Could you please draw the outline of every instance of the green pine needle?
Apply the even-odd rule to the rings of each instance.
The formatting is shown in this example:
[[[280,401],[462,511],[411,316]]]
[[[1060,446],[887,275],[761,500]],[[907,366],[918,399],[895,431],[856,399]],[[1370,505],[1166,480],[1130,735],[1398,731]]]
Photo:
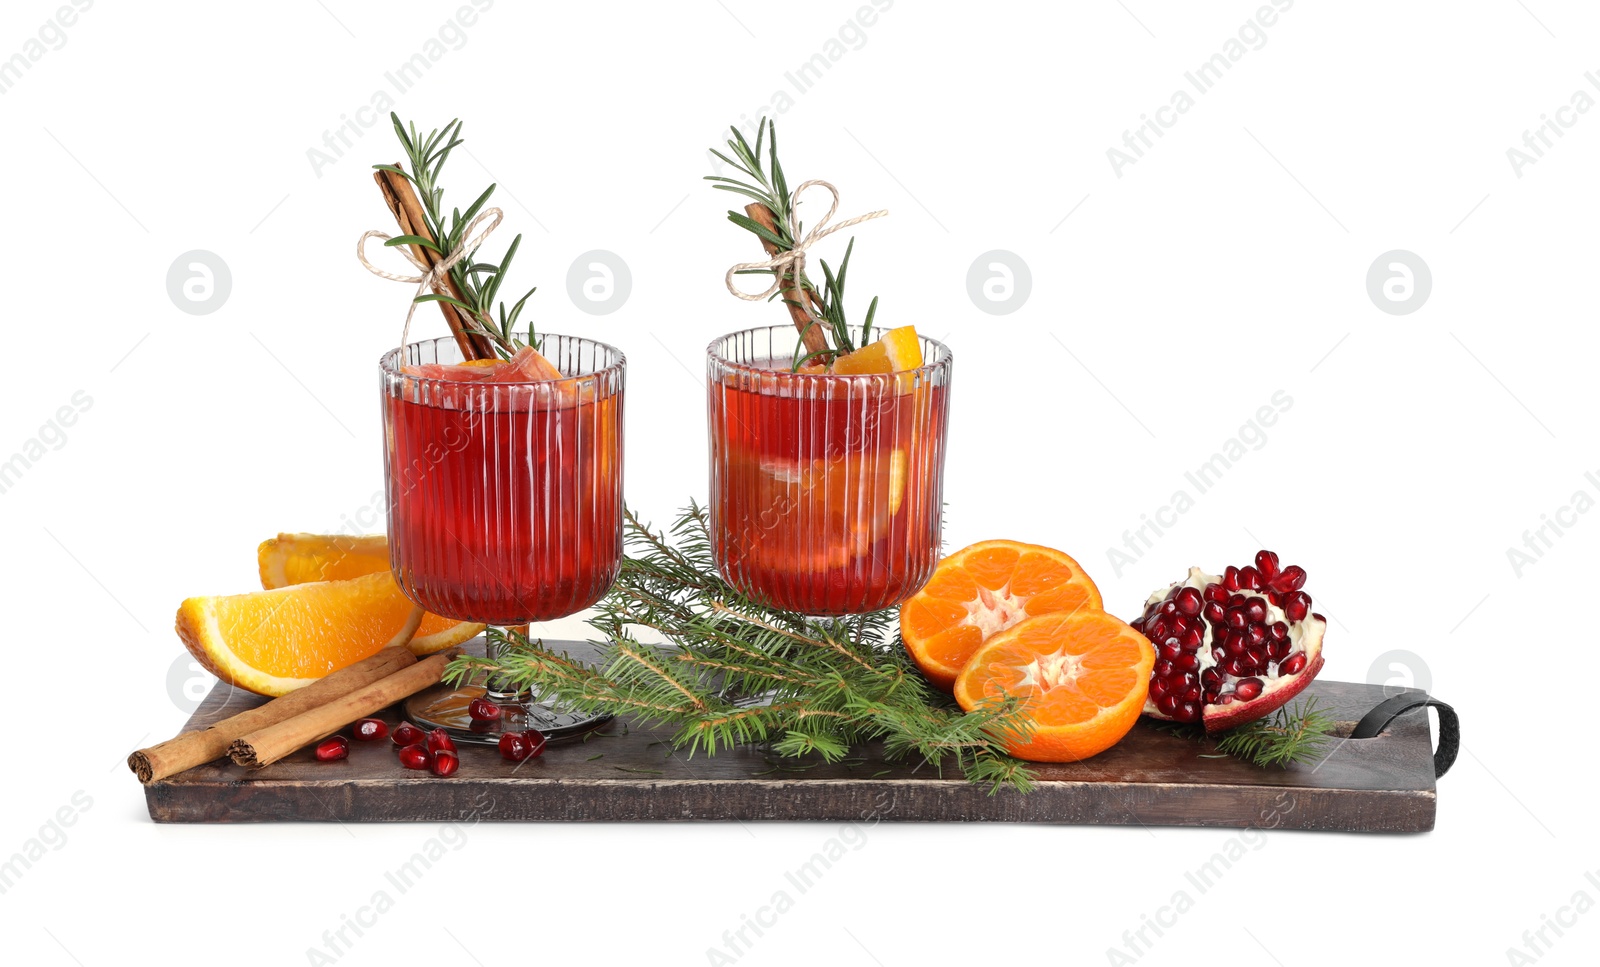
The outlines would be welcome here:
[[[673,748],[709,755],[741,743],[767,743],[775,757],[839,762],[868,741],[881,741],[887,758],[919,761],[939,771],[948,766],[994,791],[1007,786],[1026,792],[1034,783],[1030,769],[1004,752],[1003,738],[1028,735],[1018,702],[966,713],[927,685],[898,644],[894,609],[831,620],[807,619],[748,598],[718,578],[712,559],[708,510],[693,502],[665,532],[653,530],[625,511],[625,556],[617,583],[599,604],[590,624],[603,638],[598,659],[585,664],[515,633],[489,632],[493,639],[511,646],[500,659],[461,656],[451,663],[446,679],[456,683],[490,672],[580,711],[612,713],[648,725],[671,727]],[[666,640],[667,646],[645,645],[634,636],[640,628]]]
[[[1263,768],[1275,766],[1285,768],[1294,763],[1309,763],[1320,760],[1336,725],[1332,717],[1317,707],[1315,696],[1302,703],[1297,701],[1292,708],[1280,707],[1274,715],[1242,725],[1223,734],[1215,746],[1218,753],[1237,757]]]

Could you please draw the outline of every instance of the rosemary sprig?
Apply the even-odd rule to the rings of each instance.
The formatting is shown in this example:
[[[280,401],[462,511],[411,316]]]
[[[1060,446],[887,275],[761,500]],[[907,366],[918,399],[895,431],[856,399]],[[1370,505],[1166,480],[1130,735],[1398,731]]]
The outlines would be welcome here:
[[[1286,768],[1293,763],[1309,763],[1320,759],[1337,723],[1326,713],[1318,708],[1314,696],[1292,706],[1279,708],[1274,715],[1245,724],[1223,734],[1215,746],[1218,753],[1243,759],[1263,768],[1275,766]]]
[[[1005,754],[1001,740],[1028,734],[1017,702],[966,714],[945,696],[933,694],[894,638],[894,610],[829,621],[812,620],[748,599],[718,577],[712,561],[708,510],[693,502],[666,532],[654,531],[628,512],[625,521],[626,554],[618,581],[589,623],[604,637],[599,660],[587,665],[516,634],[498,639],[512,646],[500,660],[465,656],[452,662],[446,678],[457,682],[488,672],[581,710],[619,714],[644,723],[672,726],[674,747],[711,754],[736,744],[766,741],[775,755],[788,759],[811,756],[837,763],[866,741],[881,740],[887,758],[919,760],[939,769],[949,764],[993,791],[1005,785],[1025,791],[1034,783],[1027,765]],[[642,644],[633,634],[643,628],[666,639],[667,647]]]
[[[392,123],[403,148],[410,171],[388,164],[373,165],[375,169],[387,171],[405,178],[413,185],[424,210],[424,220],[433,240],[416,235],[399,236],[386,241],[385,246],[418,245],[444,257],[461,245],[465,231],[497,188],[493,183],[464,211],[454,207],[447,222],[443,213],[443,190],[439,183],[440,172],[453,149],[462,144],[460,119],[456,119],[422,137],[414,124],[404,125],[395,113],[391,113]],[[417,297],[416,302],[443,301],[461,310],[475,329],[489,338],[498,353],[508,358],[524,345],[538,346],[532,321],[528,322],[526,342],[513,331],[534,288],[529,290],[508,310],[504,301],[499,302],[497,318],[494,312],[495,301],[523,237],[517,234],[499,263],[474,261],[476,252],[470,252],[448,272],[464,301],[447,294],[427,294]]]
[[[730,210],[727,219],[783,252],[794,250],[798,241],[790,231],[791,207],[790,189],[778,156],[775,123],[762,117],[754,147],[737,127],[731,128],[733,138],[726,142],[729,154],[711,149],[716,157],[744,174],[749,181],[717,175],[704,176],[718,189],[744,195],[764,205],[773,213],[776,231],[771,231],[744,213]],[[804,354],[798,345],[791,368],[796,370],[814,357],[848,353],[856,348],[844,309],[845,282],[854,243],[853,236],[835,274],[827,262],[819,259],[824,275],[824,286],[819,290],[802,269],[795,281],[815,316],[824,323],[824,334],[832,338],[832,348]],[[862,326],[861,345],[868,343],[879,299],[873,296]],[[792,303],[781,286],[773,297]],[[739,274],[766,274],[767,270],[745,270]],[[767,163],[762,163],[763,142],[767,145]]]

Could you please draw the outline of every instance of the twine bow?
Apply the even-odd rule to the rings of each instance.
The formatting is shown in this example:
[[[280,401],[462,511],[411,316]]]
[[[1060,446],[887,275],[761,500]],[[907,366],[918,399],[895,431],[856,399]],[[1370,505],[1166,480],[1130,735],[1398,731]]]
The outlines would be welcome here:
[[[779,253],[768,260],[734,265],[726,273],[725,282],[729,292],[740,299],[753,302],[767,300],[782,287],[785,275],[792,272],[795,286],[799,286],[809,247],[832,233],[888,214],[888,210],[879,210],[845,220],[830,227],[825,227],[838,208],[840,195],[834,185],[822,180],[809,180],[799,185],[790,196],[788,223],[790,237],[799,239],[793,248]],[[819,186],[829,191],[832,198],[828,211],[804,238],[800,238],[799,225],[796,214],[801,195],[807,188]],[[775,277],[773,283],[761,293],[749,293],[739,288],[734,281],[735,274],[752,270],[772,270]],[[823,324],[813,311],[807,299],[801,298],[799,302],[809,319],[818,326]]]
[[[421,274],[413,276],[397,275],[374,266],[365,255],[364,249],[367,241],[375,237],[387,242],[395,237],[377,230],[366,231],[358,241],[357,256],[362,265],[375,275],[389,280],[417,284],[417,290],[407,314],[400,344],[402,348],[409,343],[409,329],[418,301],[431,288],[444,285],[451,268],[475,252],[489,237],[502,221],[504,212],[497,208],[487,208],[469,222],[462,234],[462,242],[442,260],[430,266],[413,254],[408,246],[394,246]],[[482,222],[490,222],[473,236]],[[477,326],[479,320],[471,320]]]

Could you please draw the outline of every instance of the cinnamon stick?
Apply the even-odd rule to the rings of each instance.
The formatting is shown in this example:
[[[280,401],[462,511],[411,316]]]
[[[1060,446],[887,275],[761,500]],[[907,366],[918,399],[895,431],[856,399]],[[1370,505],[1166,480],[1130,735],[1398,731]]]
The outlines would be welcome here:
[[[373,174],[386,203],[397,222],[402,234],[413,235],[438,243],[429,230],[422,206],[409,180],[398,174],[380,169]],[[486,336],[475,330],[463,311],[448,303],[440,302],[439,306],[465,360],[494,358],[494,352]],[[412,254],[430,269],[445,259],[443,255],[423,246],[411,245]],[[434,289],[436,294],[447,294],[456,299],[465,301],[458,287],[447,275]]]
[[[802,338],[807,354],[827,351],[828,347],[825,336],[820,325],[814,324],[799,300],[811,296],[799,284],[798,274],[779,268],[773,270],[779,277],[781,297],[796,328],[803,334]],[[774,214],[769,207],[759,202],[753,202],[745,206],[746,215],[776,236],[778,228]],[[776,245],[764,238],[760,240],[769,258],[776,257],[780,251]],[[819,357],[818,361],[825,362],[827,357]]]
[[[128,759],[128,765],[142,783],[150,783],[225,756],[233,742],[243,736],[279,723],[378,681],[416,662],[416,656],[402,643],[384,649],[375,655],[334,672],[319,680],[255,708],[232,716],[204,729],[186,732],[157,745],[133,752]]]
[[[231,744],[228,754],[236,764],[253,767],[266,766],[307,745],[328,736],[345,726],[438,683],[441,679],[448,663],[461,650],[453,648],[424,659],[326,704],[305,711],[293,717],[242,736]]]

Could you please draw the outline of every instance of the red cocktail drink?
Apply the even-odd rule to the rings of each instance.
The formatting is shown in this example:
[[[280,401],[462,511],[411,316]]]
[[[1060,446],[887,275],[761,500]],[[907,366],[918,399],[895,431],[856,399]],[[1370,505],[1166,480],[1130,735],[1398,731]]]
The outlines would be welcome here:
[[[414,344],[385,356],[383,371],[391,565],[406,596],[432,612],[456,619],[516,626],[572,614],[595,603],[616,579],[621,555],[623,368],[621,353],[604,345],[570,337],[544,335],[545,354],[565,378],[526,380],[504,365],[479,369],[459,366],[459,352],[450,338]]]
[[[708,351],[713,553],[722,577],[741,591],[781,608],[810,616],[854,614],[891,607],[913,594],[929,577],[939,557],[943,466],[951,358],[944,345],[924,338],[924,367],[899,373],[848,376],[789,372],[795,330],[780,327],[735,333],[714,342]]]

